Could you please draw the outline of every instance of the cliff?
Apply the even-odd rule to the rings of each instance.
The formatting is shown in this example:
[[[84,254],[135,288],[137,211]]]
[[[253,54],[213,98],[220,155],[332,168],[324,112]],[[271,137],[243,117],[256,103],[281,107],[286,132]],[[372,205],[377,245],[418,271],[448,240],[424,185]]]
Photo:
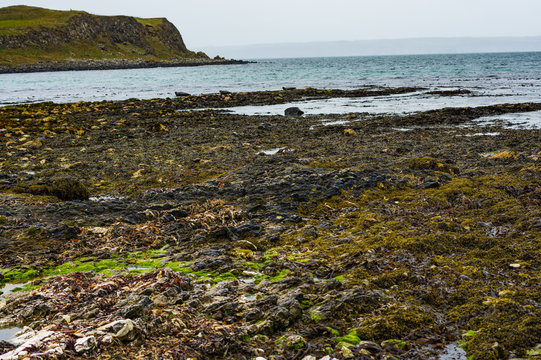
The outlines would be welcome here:
[[[176,27],[165,18],[144,19],[125,16],[99,16],[80,11],[58,11],[26,6],[12,6],[0,8],[0,68],[43,68],[45,64],[68,64],[72,67],[78,67],[82,64],[124,64],[115,67],[130,67],[129,64],[154,64],[163,62],[170,65],[177,63],[199,64],[212,61],[203,53],[191,51],[187,49],[180,33]]]

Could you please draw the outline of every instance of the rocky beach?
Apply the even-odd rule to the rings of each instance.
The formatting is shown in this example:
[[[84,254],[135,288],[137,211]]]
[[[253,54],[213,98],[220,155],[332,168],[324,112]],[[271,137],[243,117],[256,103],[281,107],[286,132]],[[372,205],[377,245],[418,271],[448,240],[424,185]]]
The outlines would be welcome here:
[[[541,353],[541,176],[541,129],[512,127],[501,121],[480,123],[480,117],[541,111],[541,102],[441,109],[402,115],[360,113],[283,116],[249,116],[227,112],[228,107],[281,104],[314,99],[385,97],[413,93],[421,88],[367,87],[360,90],[289,89],[280,91],[208,94],[163,99],[15,105],[0,108],[0,344],[0,359],[107,359],[467,359],[536,359]],[[468,89],[441,90],[432,96],[462,96],[470,94]]]

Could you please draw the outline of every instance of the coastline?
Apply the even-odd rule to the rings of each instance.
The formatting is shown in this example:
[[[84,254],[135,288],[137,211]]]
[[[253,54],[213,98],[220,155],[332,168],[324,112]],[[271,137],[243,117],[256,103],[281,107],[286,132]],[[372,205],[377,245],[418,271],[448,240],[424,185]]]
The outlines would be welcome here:
[[[0,66],[0,74],[19,73],[49,72],[68,71],[106,70],[133,69],[153,68],[164,67],[189,67],[213,65],[240,65],[254,63],[250,61],[229,59],[231,60],[198,59],[187,59],[183,61],[152,61],[120,59],[111,59],[109,60],[78,60],[62,62],[46,62],[26,65]]]

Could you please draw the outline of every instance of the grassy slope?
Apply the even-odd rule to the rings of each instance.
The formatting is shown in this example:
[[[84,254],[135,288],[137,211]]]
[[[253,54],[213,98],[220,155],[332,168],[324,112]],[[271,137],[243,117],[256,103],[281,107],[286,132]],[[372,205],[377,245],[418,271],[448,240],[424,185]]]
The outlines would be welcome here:
[[[197,57],[192,53],[182,54],[171,50],[156,37],[147,36],[147,40],[154,49],[154,54],[147,54],[145,50],[131,44],[123,43],[113,43],[108,39],[98,39],[94,42],[85,41],[71,42],[67,44],[60,44],[53,48],[30,47],[13,49],[0,48],[0,65],[6,65],[29,64],[47,61],[64,61],[72,59],[90,59],[94,60],[109,59],[133,59],[156,60],[167,60],[177,57]],[[0,35],[17,35],[24,34],[34,29],[44,28],[53,28],[65,25],[71,17],[85,12],[79,11],[59,11],[27,6],[13,6],[0,9]],[[159,26],[166,18],[159,18],[147,19],[135,18],[142,24],[148,26]]]

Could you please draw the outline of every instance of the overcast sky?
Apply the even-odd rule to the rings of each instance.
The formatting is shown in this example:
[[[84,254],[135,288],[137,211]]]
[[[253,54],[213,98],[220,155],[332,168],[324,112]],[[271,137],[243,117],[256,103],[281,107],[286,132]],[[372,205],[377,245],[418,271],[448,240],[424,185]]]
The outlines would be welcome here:
[[[64,10],[75,9],[102,15],[126,15],[142,17],[166,17],[179,28],[188,47],[195,50],[208,46],[240,45],[268,43],[384,39],[427,37],[480,37],[503,36],[541,36],[541,0],[246,0],[152,0],[148,1],[106,0],[81,1],[71,0],[0,0],[0,6],[24,4]]]

